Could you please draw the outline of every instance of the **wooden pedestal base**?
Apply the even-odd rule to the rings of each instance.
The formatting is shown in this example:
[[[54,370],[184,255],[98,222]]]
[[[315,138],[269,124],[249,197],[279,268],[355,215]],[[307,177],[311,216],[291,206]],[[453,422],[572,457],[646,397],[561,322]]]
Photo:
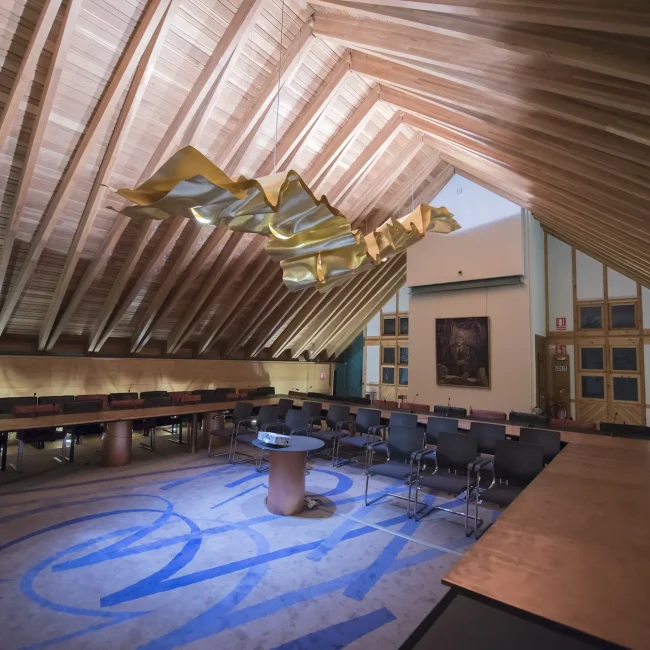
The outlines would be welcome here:
[[[287,452],[288,451],[277,452],[269,451],[270,461],[268,484],[267,509],[273,514],[289,516],[298,514],[303,511],[305,495],[305,474],[307,453],[303,451]]]
[[[132,421],[129,420],[125,421],[116,421],[106,423],[106,429],[102,439],[102,464],[111,467],[116,467],[125,465],[131,463],[132,427]]]

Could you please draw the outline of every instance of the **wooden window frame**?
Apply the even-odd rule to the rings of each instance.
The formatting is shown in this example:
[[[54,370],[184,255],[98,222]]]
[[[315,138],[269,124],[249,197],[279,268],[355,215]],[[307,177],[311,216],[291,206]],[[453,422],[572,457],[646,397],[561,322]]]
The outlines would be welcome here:
[[[604,371],[600,372],[596,372],[580,371],[578,375],[579,382],[575,392],[579,392],[579,400],[585,402],[591,402],[606,403],[608,400],[608,374]],[[585,397],[582,393],[582,381],[583,377],[599,377],[603,379],[603,398]]]
[[[639,343],[625,343],[623,342],[619,343],[611,339],[607,347],[608,347],[608,356],[609,370],[612,375],[636,375],[640,374],[641,363],[640,362],[640,355],[644,353],[643,349],[640,349]],[[623,370],[614,368],[613,353],[614,348],[634,349],[636,352],[636,369],[632,370]]]
[[[615,299],[607,301],[607,330],[610,336],[640,335],[640,319],[642,316],[638,299]],[[634,308],[635,314],[635,326],[632,328],[611,328],[612,316],[612,307],[631,304]]]
[[[603,336],[607,330],[607,324],[606,315],[608,311],[603,300],[597,301],[577,301],[576,311],[577,321],[574,325],[575,332],[583,335],[594,336]],[[601,307],[601,328],[583,328],[581,322],[581,307]]]
[[[642,386],[641,377],[639,373],[632,373],[626,374],[624,373],[614,372],[609,375],[609,383],[611,383],[611,402],[614,404],[618,404],[640,406],[642,403],[642,394],[641,396]],[[615,399],[614,394],[614,378],[636,379],[637,383],[637,401]]]

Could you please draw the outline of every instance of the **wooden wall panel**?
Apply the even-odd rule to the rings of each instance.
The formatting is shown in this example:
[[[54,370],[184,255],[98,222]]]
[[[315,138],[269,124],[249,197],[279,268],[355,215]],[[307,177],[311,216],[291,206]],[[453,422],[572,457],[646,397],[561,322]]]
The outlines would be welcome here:
[[[273,385],[278,393],[286,393],[290,390],[330,392],[333,368],[330,363],[306,363],[274,361],[230,361],[114,358],[17,357],[7,356],[0,358],[0,397],[59,394],[84,394],[155,390],[177,391],[221,387],[242,388]]]

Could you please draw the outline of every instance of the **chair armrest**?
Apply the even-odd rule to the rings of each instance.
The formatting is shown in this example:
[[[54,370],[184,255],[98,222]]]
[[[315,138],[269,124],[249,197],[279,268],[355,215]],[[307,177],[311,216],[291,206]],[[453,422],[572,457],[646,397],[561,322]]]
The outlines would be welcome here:
[[[381,440],[382,441],[378,441],[371,443],[368,444],[367,447],[369,449],[373,448],[380,445],[385,444],[385,441]]]
[[[280,422],[275,423],[267,425],[265,428],[266,431],[271,431],[279,433],[282,433],[284,429],[284,424]]]
[[[423,448],[416,451],[411,454],[411,462],[415,461],[415,460],[419,461],[420,457],[430,450],[426,447],[423,447]]]
[[[295,435],[309,435],[310,429],[309,427],[304,427],[302,428],[298,428],[290,430],[289,433],[290,436]]]
[[[377,435],[376,431],[377,432],[382,430],[386,430],[388,427],[388,425],[377,425],[368,429],[368,434],[371,435]]]
[[[253,428],[255,427],[257,423],[257,419],[255,418],[248,418],[250,419],[245,419],[241,420],[237,423],[238,427],[243,427],[247,428],[249,427]]]
[[[468,464],[468,472],[475,473],[480,471],[493,463],[492,459],[481,457],[479,457],[472,461]]]

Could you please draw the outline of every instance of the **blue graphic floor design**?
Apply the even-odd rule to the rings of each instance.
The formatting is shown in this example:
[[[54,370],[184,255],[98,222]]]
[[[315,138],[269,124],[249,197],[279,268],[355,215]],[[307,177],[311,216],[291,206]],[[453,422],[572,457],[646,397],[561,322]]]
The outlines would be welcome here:
[[[287,518],[269,514],[265,506],[267,475],[256,473],[250,465],[230,465],[203,457],[195,461],[151,462],[151,471],[115,471],[93,468],[76,475],[73,483],[61,477],[41,487],[0,491],[0,625],[3,650],[47,648],[133,648],[155,650],[186,648],[317,650],[397,648],[444,594],[440,579],[470,544],[459,518],[437,514],[417,523],[407,518],[403,502],[386,499],[366,508],[363,499],[365,476],[357,467],[334,468],[318,459],[307,477],[307,492],[320,498],[322,505],[297,517]],[[399,483],[372,479],[371,494],[404,489]]]

